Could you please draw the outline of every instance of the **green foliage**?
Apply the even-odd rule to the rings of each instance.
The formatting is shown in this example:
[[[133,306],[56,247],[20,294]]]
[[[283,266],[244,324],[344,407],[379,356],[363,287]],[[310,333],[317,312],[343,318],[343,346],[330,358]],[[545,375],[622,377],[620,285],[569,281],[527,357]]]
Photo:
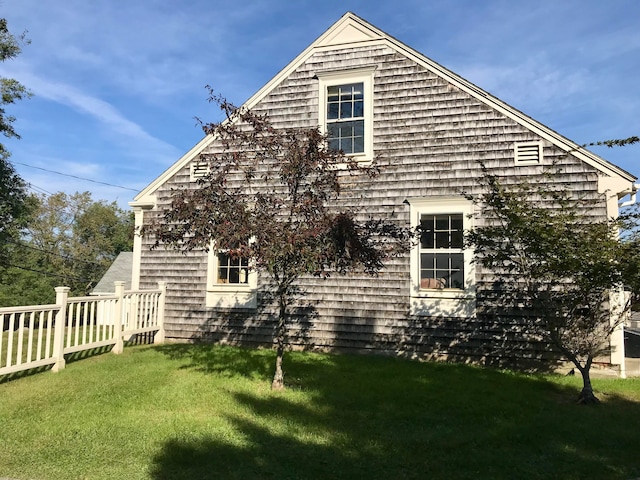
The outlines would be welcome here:
[[[0,145],[0,269],[7,266],[8,260],[7,245],[10,239],[15,239],[24,226],[25,218],[28,214],[26,186],[13,167],[8,161],[9,153],[1,142]],[[0,133],[9,138],[20,138],[13,126],[14,117],[6,114],[5,106],[30,95],[27,89],[14,79],[0,77]],[[6,19],[0,18],[0,62],[12,59],[21,53],[21,43],[28,43],[23,35],[16,37],[8,31]]]
[[[623,221],[603,218],[604,198],[576,199],[567,186],[558,182],[556,173],[548,172],[536,183],[524,182],[507,187],[483,166],[485,193],[474,199],[481,207],[481,216],[486,223],[470,232],[466,241],[475,249],[477,261],[496,275],[493,285],[504,307],[520,308],[527,318],[530,331],[545,338],[579,369],[584,378],[585,389],[589,390],[589,370],[595,357],[608,352],[608,339],[640,292],[637,275],[639,263],[637,248],[618,237]],[[612,322],[611,295],[618,295],[625,286],[631,297],[615,310]]]
[[[206,345],[166,345],[155,347],[129,347],[121,356],[108,354],[68,364],[59,374],[47,372],[0,384],[0,421],[4,448],[0,449],[0,475],[14,478],[71,479],[80,478],[173,479],[335,478],[442,479],[630,479],[640,477],[637,440],[640,423],[640,379],[594,379],[594,386],[603,400],[602,408],[576,409],[571,400],[579,380],[574,377],[536,376],[457,365],[369,356],[338,356],[291,352],[287,392],[270,392],[271,352]]]
[[[61,285],[70,286],[72,295],[88,294],[121,251],[131,251],[133,242],[133,215],[119,208],[115,202],[94,201],[89,192],[70,195],[60,192],[49,196],[30,196],[32,212],[23,236],[9,245],[9,257],[12,266],[0,274],[0,305],[25,305],[43,303],[52,303],[55,298],[54,287]]]

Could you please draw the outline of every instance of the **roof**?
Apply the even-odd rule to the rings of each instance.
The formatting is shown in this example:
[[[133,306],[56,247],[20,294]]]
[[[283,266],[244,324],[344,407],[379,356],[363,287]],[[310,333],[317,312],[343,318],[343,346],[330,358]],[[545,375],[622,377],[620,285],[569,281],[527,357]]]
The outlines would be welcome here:
[[[620,180],[622,184],[631,186],[636,179],[633,175],[572,141],[528,116],[396,39],[351,12],[347,12],[332,26],[243,104],[245,108],[252,108],[261,101],[315,52],[328,49],[380,44],[390,47],[484,103],[500,112],[548,141],[559,148],[592,166],[605,175]],[[212,141],[213,137],[209,135],[204,138],[194,147],[138,194],[129,205],[136,206],[146,206],[154,203],[154,192],[166,181],[201,153]]]
[[[131,285],[133,261],[133,252],[120,252],[109,268],[105,273],[91,293],[94,295],[97,294],[111,294],[115,293],[114,281],[125,281],[125,290],[131,289]]]

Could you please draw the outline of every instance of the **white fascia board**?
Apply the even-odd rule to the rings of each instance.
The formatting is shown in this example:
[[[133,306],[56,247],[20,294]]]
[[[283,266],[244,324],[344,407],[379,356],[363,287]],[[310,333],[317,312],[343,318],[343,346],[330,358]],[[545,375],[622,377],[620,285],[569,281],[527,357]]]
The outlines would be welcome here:
[[[636,177],[561,135],[507,104],[393,37],[378,29],[351,12],[347,12],[333,25],[304,50],[243,104],[243,108],[251,109],[264,98],[315,52],[344,48],[351,48],[363,45],[385,45],[393,49],[474,97],[505,115],[562,150],[573,155],[609,177],[620,179],[625,188],[618,193],[632,191]],[[156,189],[197,156],[212,142],[213,137],[208,135],[136,196],[133,203],[150,201]]]
[[[153,195],[157,189],[181,169],[189,162],[201,154],[206,147],[213,141],[213,135],[207,135],[191,149],[179,159],[139,193],[130,204],[132,206],[143,206],[151,203],[155,204],[155,195]]]
[[[633,183],[637,179],[633,175],[572,141],[535,120],[522,112],[507,104],[446,68],[431,60],[422,54],[392,37],[386,36],[385,40],[390,47],[406,56],[435,74],[445,79],[470,95],[500,112],[559,148],[592,166],[607,176],[618,177],[627,183]]]

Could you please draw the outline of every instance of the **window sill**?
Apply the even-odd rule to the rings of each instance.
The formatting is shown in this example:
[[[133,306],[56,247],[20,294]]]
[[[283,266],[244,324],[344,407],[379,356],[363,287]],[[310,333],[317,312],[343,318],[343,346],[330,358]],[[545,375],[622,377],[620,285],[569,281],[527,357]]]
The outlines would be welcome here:
[[[453,318],[474,318],[476,315],[476,296],[472,293],[454,289],[446,289],[442,290],[423,290],[410,298],[410,314],[414,316],[446,317]]]
[[[257,309],[257,295],[256,290],[248,286],[231,285],[217,286],[208,287],[206,294],[206,307],[212,308],[233,309]]]

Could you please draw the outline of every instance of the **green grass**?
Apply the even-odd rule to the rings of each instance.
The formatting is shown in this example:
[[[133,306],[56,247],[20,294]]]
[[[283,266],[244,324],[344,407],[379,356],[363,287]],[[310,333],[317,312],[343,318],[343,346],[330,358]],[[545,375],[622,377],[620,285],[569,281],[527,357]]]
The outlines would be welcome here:
[[[331,478],[502,479],[628,479],[640,477],[640,380],[596,379],[593,384],[603,404],[589,408],[573,404],[580,386],[577,378],[527,375],[468,366],[413,362],[390,358],[291,353],[284,359],[289,388],[283,392],[269,391],[274,352],[208,346],[166,345],[127,348],[121,356],[106,354],[74,362],[58,374],[45,372],[0,384],[0,476],[25,479],[169,479],[232,478],[324,479]]]

